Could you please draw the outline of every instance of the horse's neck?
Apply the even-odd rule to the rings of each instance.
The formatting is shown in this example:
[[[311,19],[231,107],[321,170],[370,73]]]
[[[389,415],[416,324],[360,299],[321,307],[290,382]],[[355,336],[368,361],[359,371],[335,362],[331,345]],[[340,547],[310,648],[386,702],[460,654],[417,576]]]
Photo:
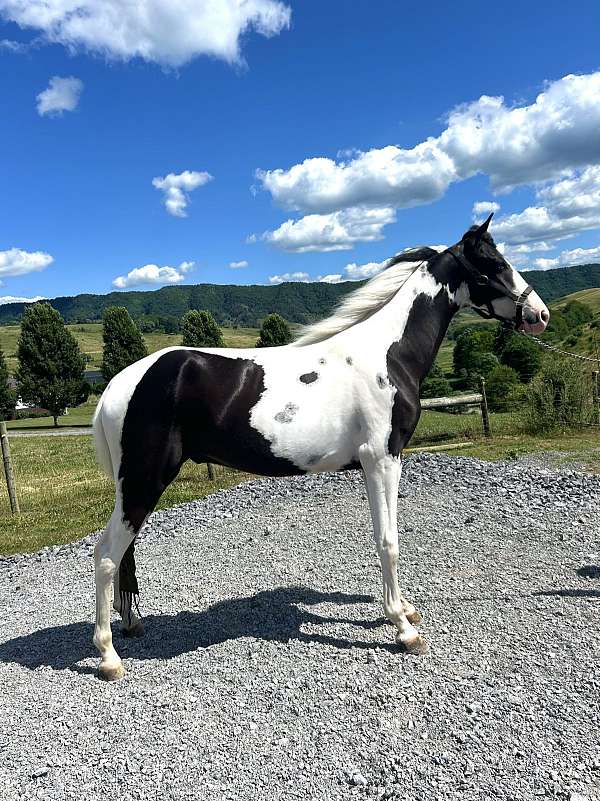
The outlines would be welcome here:
[[[418,269],[383,308],[362,324],[349,330],[366,342],[374,353],[381,348],[388,356],[406,363],[405,369],[420,382],[429,372],[452,318],[459,308],[453,296],[427,269]]]

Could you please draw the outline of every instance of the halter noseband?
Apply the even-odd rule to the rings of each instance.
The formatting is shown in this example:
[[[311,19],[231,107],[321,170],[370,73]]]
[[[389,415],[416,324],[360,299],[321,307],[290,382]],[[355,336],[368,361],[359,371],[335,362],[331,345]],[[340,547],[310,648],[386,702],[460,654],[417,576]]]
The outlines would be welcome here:
[[[515,319],[510,319],[502,316],[496,313],[490,300],[486,302],[487,312],[480,308],[472,306],[474,311],[486,319],[497,319],[504,325],[517,330],[523,321],[523,309],[528,296],[533,291],[533,287],[529,285],[519,294],[511,290],[478,270],[460,253],[450,247],[446,252],[452,255],[457,262],[463,267],[479,286],[489,286],[501,292],[502,296],[510,298],[515,302],[516,308]]]

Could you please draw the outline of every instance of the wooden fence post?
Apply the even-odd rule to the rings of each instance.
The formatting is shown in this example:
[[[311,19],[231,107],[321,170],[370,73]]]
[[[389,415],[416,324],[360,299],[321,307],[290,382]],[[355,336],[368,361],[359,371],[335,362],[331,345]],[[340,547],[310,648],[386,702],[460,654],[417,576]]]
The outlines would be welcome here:
[[[3,459],[4,469],[12,513],[15,514],[19,513],[20,511],[15,484],[6,425],[4,421],[0,421],[0,441]]]
[[[210,462],[207,462],[207,468],[208,476],[209,480],[214,481],[216,480],[216,473],[214,464]]]
[[[593,382],[592,386],[593,396],[593,403],[595,422],[596,424],[600,424],[600,408],[599,385],[599,371],[595,369],[592,373],[592,378]]]
[[[483,428],[485,436],[490,438],[491,433],[487,400],[485,389],[485,382],[484,378],[480,376],[479,379],[479,387],[482,398],[481,403],[481,409]]]

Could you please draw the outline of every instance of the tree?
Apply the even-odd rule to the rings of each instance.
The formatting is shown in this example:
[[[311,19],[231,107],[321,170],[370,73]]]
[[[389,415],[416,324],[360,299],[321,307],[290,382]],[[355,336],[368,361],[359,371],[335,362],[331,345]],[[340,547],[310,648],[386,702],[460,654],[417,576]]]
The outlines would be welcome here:
[[[505,365],[498,365],[488,376],[486,380],[486,395],[489,407],[493,411],[507,411],[511,397],[519,384],[518,376],[515,370]]]
[[[8,367],[2,350],[0,350],[0,420],[10,419],[15,409],[16,397],[8,382],[9,376]]]
[[[268,315],[263,322],[259,334],[259,339],[257,340],[256,347],[270,347],[288,344],[291,340],[291,332],[287,323],[279,314],[274,313]]]
[[[445,397],[449,395],[451,391],[451,386],[448,380],[446,379],[442,370],[437,363],[434,363],[429,373],[424,380],[421,386],[420,395],[421,398],[430,398]]]
[[[23,314],[17,352],[19,364],[16,376],[19,395],[25,403],[32,403],[49,410],[54,420],[54,425],[58,426],[58,419],[68,406],[74,406],[84,402],[87,398],[89,387],[84,381],[85,358],[80,351],[77,341],[67,329],[60,314],[47,303],[37,303],[28,307]]]
[[[455,375],[460,375],[462,370],[470,373],[475,367],[475,360],[483,354],[492,352],[494,345],[494,331],[487,327],[476,330],[467,329],[457,337],[453,352],[453,363]]]
[[[522,383],[528,383],[538,371],[540,369],[542,358],[540,346],[522,334],[512,333],[508,338],[501,353],[500,358],[501,363],[513,368],[517,372],[519,379]]]
[[[182,345],[186,347],[224,347],[224,343],[221,330],[217,324],[212,314],[208,311],[189,310],[183,317],[181,321],[182,339]]]
[[[114,306],[106,308],[103,318],[103,359],[101,368],[104,378],[108,382],[118,373],[126,367],[147,355],[147,349],[142,337],[140,330],[125,307]]]

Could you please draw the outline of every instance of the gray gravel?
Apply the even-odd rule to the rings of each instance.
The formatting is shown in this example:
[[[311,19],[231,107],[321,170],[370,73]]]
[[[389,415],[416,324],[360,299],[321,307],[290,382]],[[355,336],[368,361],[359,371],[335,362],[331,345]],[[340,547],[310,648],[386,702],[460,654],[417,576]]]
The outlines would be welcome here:
[[[310,799],[392,798],[407,799],[531,799],[545,795],[573,801],[600,799],[600,545],[598,538],[600,477],[517,462],[497,463],[422,454],[407,460],[399,507],[402,550],[402,583],[426,617],[423,628],[433,650],[427,658],[398,654],[391,627],[381,620],[379,569],[373,549],[364,490],[359,474],[260,480],[152,516],[137,550],[146,638],[124,641],[115,625],[115,642],[129,672],[123,682],[107,685],[94,677],[97,659],[91,643],[93,609],[92,538],[32,555],[0,559],[0,784],[2,801],[21,799]]]

